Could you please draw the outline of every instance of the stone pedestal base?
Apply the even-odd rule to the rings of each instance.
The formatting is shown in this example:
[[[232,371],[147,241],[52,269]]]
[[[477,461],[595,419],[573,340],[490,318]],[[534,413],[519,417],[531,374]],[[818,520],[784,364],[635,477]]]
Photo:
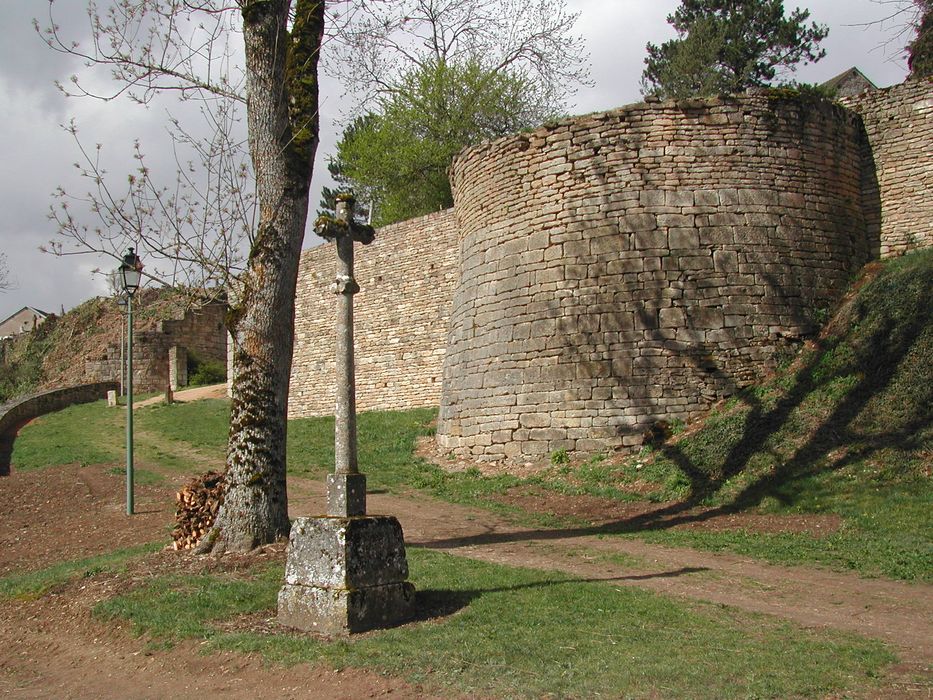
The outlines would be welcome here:
[[[414,587],[407,581],[408,569],[401,526],[393,516],[368,516],[355,518],[326,517],[297,519],[292,526],[285,572],[285,583],[278,596],[278,619],[283,625],[328,635],[338,635],[397,625],[409,619],[414,613]]]

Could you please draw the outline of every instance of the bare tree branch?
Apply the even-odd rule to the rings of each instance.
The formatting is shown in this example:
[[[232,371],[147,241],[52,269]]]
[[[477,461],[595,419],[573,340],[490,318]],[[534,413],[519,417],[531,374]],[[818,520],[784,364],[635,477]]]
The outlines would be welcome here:
[[[0,293],[9,290],[16,288],[15,287],[14,283],[10,280],[9,271],[7,264],[6,255],[0,252]]]
[[[77,74],[70,77],[70,87],[60,83],[59,87],[65,95],[92,97],[109,101],[124,95],[145,105],[161,92],[174,92],[184,99],[221,99],[243,101],[244,77],[239,57],[234,50],[232,39],[240,34],[232,7],[213,0],[117,0],[102,11],[95,2],[90,2],[87,9],[90,42],[86,45],[70,36],[75,29],[65,30],[54,21],[54,2],[50,2],[48,22],[44,28],[34,19],[34,28],[52,50],[80,58],[87,68],[108,68],[116,86],[112,91],[102,93],[90,87]]]
[[[339,30],[330,34],[329,54],[325,58],[325,69],[343,82],[362,104],[379,95],[391,94],[402,83],[401,78],[415,69],[437,64],[480,60],[492,72],[507,71],[524,80],[535,94],[534,102],[561,105],[574,94],[577,86],[589,84],[587,58],[581,38],[570,33],[579,14],[567,11],[563,0],[404,0],[371,2],[340,2],[335,5],[352,5]]]

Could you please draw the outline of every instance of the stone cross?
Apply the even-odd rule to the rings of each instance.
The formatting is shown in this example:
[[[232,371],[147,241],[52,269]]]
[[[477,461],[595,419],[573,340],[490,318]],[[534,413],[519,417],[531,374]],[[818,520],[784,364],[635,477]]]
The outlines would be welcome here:
[[[338,257],[337,276],[332,289],[338,296],[336,334],[335,472],[327,477],[327,515],[334,517],[353,517],[366,515],[366,476],[359,472],[357,457],[353,323],[353,295],[360,289],[353,276],[354,241],[369,245],[374,239],[376,230],[371,226],[355,222],[353,218],[354,199],[340,194],[336,206],[336,218],[322,216],[315,222],[315,232],[327,241],[336,241]]]
[[[337,394],[335,412],[335,471],[327,480],[327,513],[325,517],[297,518],[291,528],[284,582],[278,597],[278,619],[283,625],[327,635],[346,634],[396,625],[411,618],[415,609],[415,589],[409,581],[402,527],[393,516],[367,516],[365,478],[359,471],[357,461],[353,343],[353,295],[360,289],[353,277],[353,242],[371,243],[375,235],[373,227],[353,222],[353,198],[340,196],[337,203],[337,217],[320,217],[315,224],[315,232],[329,241],[337,241],[338,272],[334,290],[338,297],[337,332]]]

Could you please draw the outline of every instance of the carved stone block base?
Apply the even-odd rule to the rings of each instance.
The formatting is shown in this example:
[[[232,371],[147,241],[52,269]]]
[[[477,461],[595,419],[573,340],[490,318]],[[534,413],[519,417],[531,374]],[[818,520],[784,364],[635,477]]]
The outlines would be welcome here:
[[[397,625],[411,618],[414,612],[415,588],[407,581],[408,569],[401,526],[393,516],[370,516],[355,518],[298,518],[292,526],[285,572],[285,583],[278,596],[278,619],[283,625],[327,635],[340,635]]]
[[[356,589],[322,588],[287,584],[280,590],[278,598],[278,620],[288,626],[329,636],[336,636],[396,626],[411,618],[414,610],[415,589],[411,583],[406,582]]]

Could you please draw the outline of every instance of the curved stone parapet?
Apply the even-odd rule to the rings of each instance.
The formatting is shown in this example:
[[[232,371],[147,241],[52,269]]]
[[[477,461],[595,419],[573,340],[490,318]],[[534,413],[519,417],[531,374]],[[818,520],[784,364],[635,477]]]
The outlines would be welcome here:
[[[438,430],[439,446],[459,454],[488,459],[637,446],[660,421],[688,420],[769,369],[784,346],[814,331],[816,314],[837,299],[852,272],[866,260],[872,247],[864,227],[860,159],[865,140],[859,117],[827,102],[801,100],[784,92],[765,92],[729,98],[645,104],[569,120],[539,130],[486,143],[461,153],[450,170],[460,231],[461,278],[453,300]]]
[[[92,402],[106,397],[106,391],[115,390],[120,386],[117,382],[98,382],[41,392],[26,396],[0,406],[0,475],[5,475],[9,473],[12,445],[17,432],[25,423],[34,418],[75,404]]]

